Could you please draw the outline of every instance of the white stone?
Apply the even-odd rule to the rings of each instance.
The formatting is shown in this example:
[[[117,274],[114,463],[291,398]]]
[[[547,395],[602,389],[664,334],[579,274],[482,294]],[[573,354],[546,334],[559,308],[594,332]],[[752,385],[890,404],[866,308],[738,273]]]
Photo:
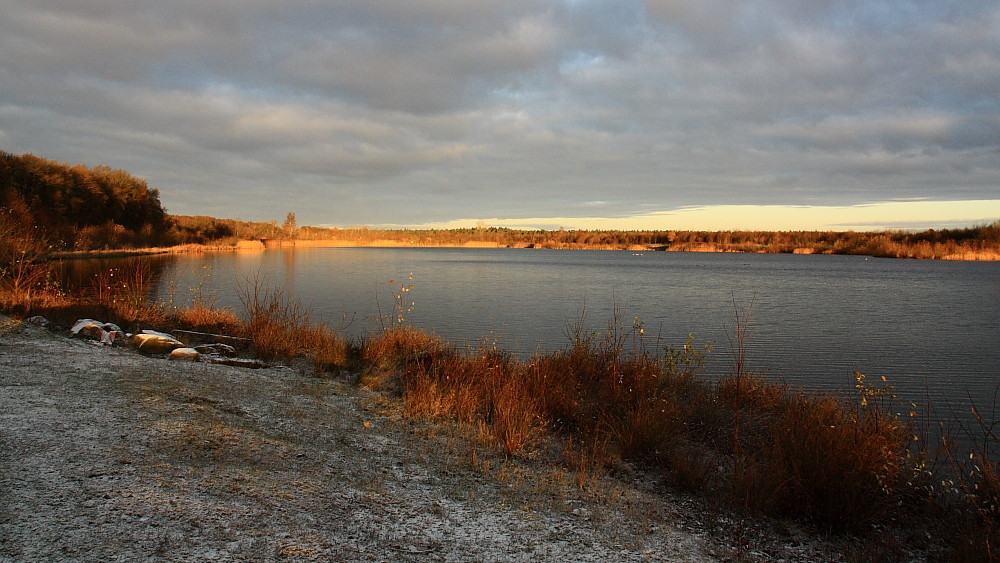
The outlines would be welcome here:
[[[130,342],[130,346],[143,353],[150,354],[166,354],[171,352],[175,349],[184,347],[183,343],[166,334],[153,331],[144,330],[141,334],[137,334],[133,336]]]
[[[200,361],[201,354],[193,348],[185,347],[177,348],[170,352],[168,358],[169,360],[184,361]]]
[[[91,319],[78,319],[70,330],[70,335],[80,338],[85,338],[99,341],[104,339],[106,332],[103,327],[104,323]]]

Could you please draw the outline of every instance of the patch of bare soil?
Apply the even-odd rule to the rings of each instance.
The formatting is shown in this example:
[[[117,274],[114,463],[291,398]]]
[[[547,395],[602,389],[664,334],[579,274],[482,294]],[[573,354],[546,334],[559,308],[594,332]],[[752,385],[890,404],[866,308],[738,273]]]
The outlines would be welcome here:
[[[376,395],[342,382],[304,377],[289,369],[248,370],[221,365],[169,361],[71,339],[0,317],[0,561],[149,561],[603,561],[830,560],[830,554],[790,533],[778,541],[743,538],[736,547],[726,520],[691,512],[691,504],[618,479],[596,477],[581,489],[574,475],[544,463],[511,461],[476,448],[473,441],[446,427],[408,422],[379,404]]]

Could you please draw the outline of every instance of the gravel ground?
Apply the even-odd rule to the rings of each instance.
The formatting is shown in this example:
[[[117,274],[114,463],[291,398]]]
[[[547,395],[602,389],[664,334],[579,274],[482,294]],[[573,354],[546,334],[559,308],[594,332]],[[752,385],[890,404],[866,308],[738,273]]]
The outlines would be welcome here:
[[[705,516],[692,501],[666,496],[638,477],[597,476],[579,486],[577,476],[538,460],[509,460],[478,447],[455,427],[407,421],[371,392],[343,382],[305,377],[287,368],[254,370],[145,357],[123,349],[101,347],[0,317],[0,561],[504,561],[811,561],[841,559],[800,533],[785,528],[776,536],[723,516]]]

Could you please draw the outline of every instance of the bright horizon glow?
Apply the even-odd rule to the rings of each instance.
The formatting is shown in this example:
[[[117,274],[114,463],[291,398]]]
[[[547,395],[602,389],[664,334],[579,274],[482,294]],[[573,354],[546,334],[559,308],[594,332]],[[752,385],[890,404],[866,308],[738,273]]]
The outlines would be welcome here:
[[[484,223],[489,226],[531,230],[535,229],[634,230],[685,230],[718,231],[756,230],[765,231],[876,231],[897,229],[910,230],[971,227],[1000,220],[1000,200],[972,200],[968,201],[890,201],[848,206],[740,205],[716,205],[689,207],[619,218],[598,217],[473,218],[409,225],[379,225],[374,228],[437,229],[471,228]]]

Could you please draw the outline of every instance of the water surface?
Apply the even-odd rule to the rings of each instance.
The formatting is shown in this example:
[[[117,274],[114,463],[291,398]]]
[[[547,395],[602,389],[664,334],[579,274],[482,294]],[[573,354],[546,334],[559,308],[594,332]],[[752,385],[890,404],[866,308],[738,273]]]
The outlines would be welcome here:
[[[850,390],[856,369],[878,383],[884,375],[904,398],[967,410],[968,394],[989,408],[1000,374],[1000,263],[893,260],[851,256],[485,249],[377,248],[307,248],[160,257],[154,260],[159,276],[158,299],[184,304],[194,293],[212,297],[220,305],[240,309],[235,287],[258,275],[270,286],[283,286],[312,308],[316,317],[356,339],[364,338],[385,323],[379,318],[393,313],[393,295],[401,282],[415,286],[406,301],[415,303],[405,322],[436,333],[457,344],[475,346],[486,340],[521,356],[567,346],[571,328],[582,323],[588,331],[603,331],[615,317],[627,330],[638,320],[643,324],[648,345],[682,345],[690,332],[699,343],[716,345],[708,376],[717,378],[731,368],[730,354],[735,312],[751,316],[750,365],[774,379],[812,390]],[[113,267],[115,262],[103,261],[99,268]]]

